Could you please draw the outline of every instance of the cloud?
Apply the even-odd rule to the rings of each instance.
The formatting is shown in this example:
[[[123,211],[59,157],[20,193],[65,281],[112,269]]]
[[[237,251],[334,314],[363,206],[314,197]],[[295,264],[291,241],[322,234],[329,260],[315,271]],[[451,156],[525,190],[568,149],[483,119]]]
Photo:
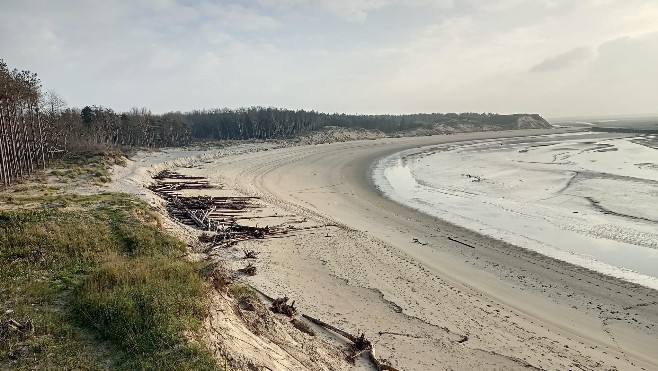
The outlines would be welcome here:
[[[199,21],[215,24],[222,30],[246,30],[250,31],[263,30],[268,31],[278,27],[279,23],[275,19],[268,15],[262,13],[255,9],[235,4],[230,4],[224,5],[219,3],[209,2],[200,3],[196,8],[200,11],[201,16],[199,17]]]
[[[356,22],[362,22],[366,20],[370,12],[375,10],[380,9],[392,4],[394,0],[258,0],[258,3],[270,9],[282,9],[288,11],[293,10],[298,11],[311,10],[323,12],[347,21]]]
[[[462,111],[535,111],[552,115],[571,115],[605,109],[619,112],[656,110],[648,97],[658,96],[649,83],[658,80],[655,70],[657,38],[649,34],[658,31],[656,0],[243,0],[137,0],[129,3],[118,0],[62,0],[54,3],[35,0],[4,0],[0,17],[0,55],[10,66],[38,72],[46,88],[57,90],[72,105],[102,104],[119,110],[145,105],[155,112],[226,106],[271,105],[327,111],[365,112]],[[616,96],[610,86],[625,90],[624,97]]]
[[[594,56],[594,52],[590,48],[584,47],[576,47],[566,52],[546,58],[540,63],[530,68],[530,72],[549,72],[561,70],[586,61],[590,59]]]
[[[321,0],[321,6],[333,14],[344,18],[350,21],[358,21],[356,22],[364,21],[367,17],[369,12],[383,7],[389,4],[390,2],[386,0]]]

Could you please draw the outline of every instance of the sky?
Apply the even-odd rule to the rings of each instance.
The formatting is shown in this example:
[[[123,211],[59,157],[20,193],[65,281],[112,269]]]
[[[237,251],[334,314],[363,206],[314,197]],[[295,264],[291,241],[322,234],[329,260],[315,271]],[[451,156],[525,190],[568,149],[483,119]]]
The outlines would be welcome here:
[[[122,112],[133,107],[146,107],[157,113],[221,107],[265,106],[347,113],[482,112],[513,113],[538,113],[546,117],[627,115],[658,113],[658,0],[255,0],[233,1],[189,0],[0,0],[0,56],[10,67],[37,72],[45,89],[57,92],[71,106],[102,105]]]

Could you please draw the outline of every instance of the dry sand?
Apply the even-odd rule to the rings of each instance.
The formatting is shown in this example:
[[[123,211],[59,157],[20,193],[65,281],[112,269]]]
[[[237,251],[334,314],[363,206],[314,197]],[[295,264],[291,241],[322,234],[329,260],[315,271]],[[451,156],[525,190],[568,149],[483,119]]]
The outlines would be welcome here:
[[[485,369],[505,370],[527,368],[564,370],[619,369],[658,370],[658,304],[658,292],[560,262],[478,234],[417,212],[382,197],[370,182],[369,169],[376,159],[399,150],[436,143],[507,136],[536,135],[546,131],[535,130],[376,140],[239,151],[229,156],[206,153],[181,162],[170,162],[168,166],[191,164],[180,171],[195,175],[201,174],[225,186],[223,191],[261,197],[261,208],[253,211],[254,220],[244,222],[263,225],[284,223],[315,228],[293,233],[289,237],[245,242],[232,249],[217,251],[215,256],[239,268],[241,249],[246,247],[260,251],[259,275],[245,279],[270,296],[286,295],[296,300],[300,311],[355,333],[362,331],[373,341],[378,354],[402,370]],[[128,186],[147,181],[145,176],[160,156],[143,156],[117,176],[117,187],[149,197],[145,190]],[[185,153],[163,152],[171,158]]]

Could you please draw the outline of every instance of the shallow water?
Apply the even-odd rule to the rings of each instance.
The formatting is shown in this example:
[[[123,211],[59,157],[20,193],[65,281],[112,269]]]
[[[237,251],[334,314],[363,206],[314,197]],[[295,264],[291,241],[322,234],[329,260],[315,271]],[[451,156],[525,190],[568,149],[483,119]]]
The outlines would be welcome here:
[[[610,134],[581,133],[552,136],[479,141],[433,146],[402,152],[381,160],[372,172],[375,183],[387,197],[423,212],[482,233],[549,256],[634,282],[658,289],[658,159],[655,138]]]

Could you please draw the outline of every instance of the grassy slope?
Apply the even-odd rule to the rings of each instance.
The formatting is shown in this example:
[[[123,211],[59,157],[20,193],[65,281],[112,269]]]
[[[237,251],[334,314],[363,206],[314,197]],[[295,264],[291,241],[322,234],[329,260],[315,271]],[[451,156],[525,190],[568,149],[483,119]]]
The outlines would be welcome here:
[[[181,242],[163,233],[155,215],[139,200],[125,194],[105,194],[88,196],[46,192],[33,196],[11,193],[13,204],[38,206],[29,209],[0,211],[0,324],[12,318],[22,323],[32,320],[35,330],[33,334],[7,330],[6,326],[0,327],[0,369],[190,369],[218,369],[212,355],[194,339],[207,309],[206,298],[207,288],[199,274],[200,265],[180,259],[186,250]]]

